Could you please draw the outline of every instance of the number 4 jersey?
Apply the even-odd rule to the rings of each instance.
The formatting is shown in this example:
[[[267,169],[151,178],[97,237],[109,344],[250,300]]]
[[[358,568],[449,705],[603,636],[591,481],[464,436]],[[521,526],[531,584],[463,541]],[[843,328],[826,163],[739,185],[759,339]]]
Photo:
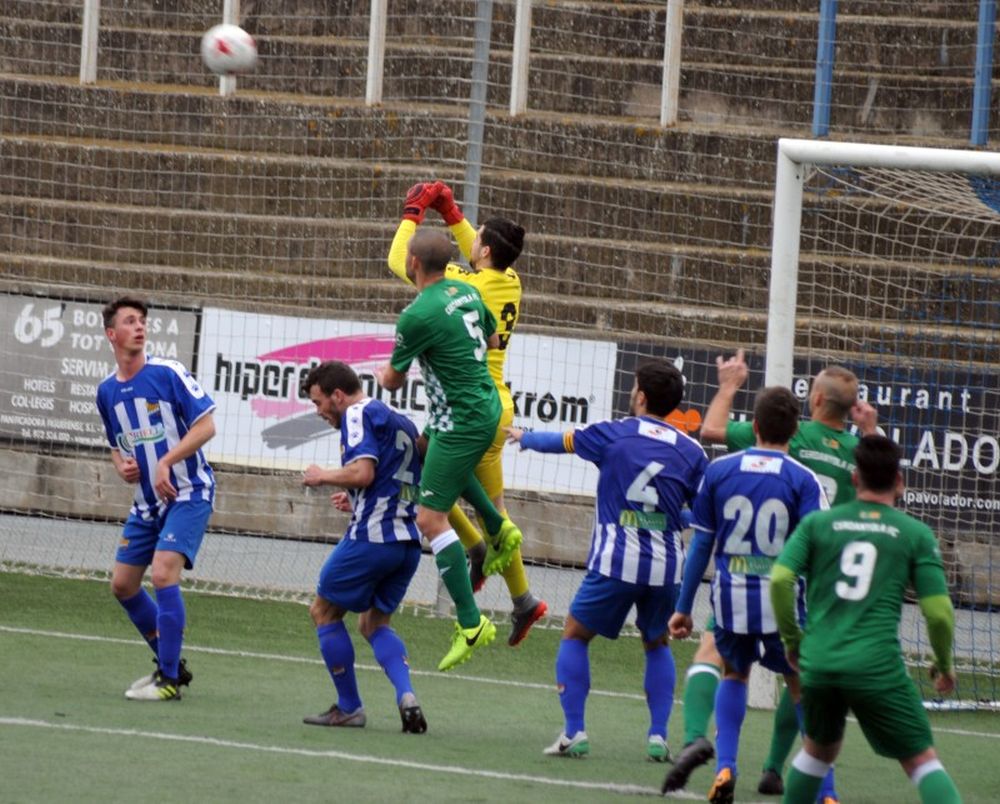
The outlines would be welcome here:
[[[777,626],[770,600],[769,585],[771,567],[785,545],[786,538],[804,517],[815,510],[829,507],[821,482],[813,472],[783,452],[756,448],[715,459],[707,470],[692,509],[692,524],[695,530],[715,535],[715,572],[712,583],[712,606],[718,626],[737,634],[765,634],[777,632]],[[804,617],[800,588],[799,619]]]
[[[566,435],[572,442],[572,452],[597,465],[600,471],[597,492],[595,524],[587,564],[589,571],[630,583],[652,586],[662,586],[680,583],[683,559],[681,510],[692,501],[708,461],[704,451],[698,443],[655,416],[613,421],[599,422]]]
[[[947,593],[940,553],[932,530],[915,518],[884,504],[856,501],[815,513],[802,521],[777,562],[806,579],[808,618],[800,651],[801,666],[805,681],[815,683],[832,675],[844,686],[854,686],[850,681],[880,677],[888,678],[902,665],[898,631],[905,589],[912,585],[919,598]]]

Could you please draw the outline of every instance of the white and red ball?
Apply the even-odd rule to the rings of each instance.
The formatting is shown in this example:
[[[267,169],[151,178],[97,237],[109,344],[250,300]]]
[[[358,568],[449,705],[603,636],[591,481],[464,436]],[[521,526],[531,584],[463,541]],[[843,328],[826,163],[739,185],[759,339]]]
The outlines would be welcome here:
[[[237,25],[229,24],[221,24],[213,27],[204,34],[201,41],[201,54],[205,66],[214,73],[222,75],[246,72],[253,69],[257,60],[257,46],[252,36]]]

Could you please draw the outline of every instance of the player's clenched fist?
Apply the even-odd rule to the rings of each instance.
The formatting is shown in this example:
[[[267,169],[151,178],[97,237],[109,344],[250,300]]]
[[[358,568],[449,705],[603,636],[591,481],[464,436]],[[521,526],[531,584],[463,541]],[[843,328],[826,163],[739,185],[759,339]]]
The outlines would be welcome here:
[[[433,202],[429,205],[440,213],[445,223],[450,226],[460,223],[464,220],[464,215],[454,199],[454,195],[452,190],[448,185],[438,180],[434,185],[437,189],[437,193]]]
[[[408,191],[404,203],[402,219],[411,220],[417,224],[423,223],[427,209],[435,200],[439,192],[438,184],[426,182],[413,185]]]

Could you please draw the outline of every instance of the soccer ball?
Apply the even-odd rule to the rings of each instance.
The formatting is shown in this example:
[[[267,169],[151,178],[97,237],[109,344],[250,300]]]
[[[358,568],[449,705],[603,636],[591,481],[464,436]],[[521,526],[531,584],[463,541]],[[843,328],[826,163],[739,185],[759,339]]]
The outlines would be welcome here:
[[[222,75],[249,71],[255,66],[257,59],[257,46],[252,36],[240,27],[232,24],[221,24],[213,27],[204,34],[201,41],[201,53],[204,64],[214,73]]]

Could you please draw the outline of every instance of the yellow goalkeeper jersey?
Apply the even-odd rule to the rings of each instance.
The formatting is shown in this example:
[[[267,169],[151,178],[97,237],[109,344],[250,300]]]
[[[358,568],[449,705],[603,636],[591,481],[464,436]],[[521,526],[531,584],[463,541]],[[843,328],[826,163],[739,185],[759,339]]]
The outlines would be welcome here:
[[[486,269],[479,271],[466,269],[456,263],[449,263],[445,271],[448,278],[465,282],[477,288],[485,304],[496,319],[500,345],[500,349],[492,349],[487,352],[487,363],[490,374],[497,388],[504,409],[513,409],[513,400],[504,379],[504,368],[508,343],[519,317],[522,292],[520,279],[516,271],[510,266],[504,270]],[[405,269],[407,245],[417,228],[416,222],[404,219],[400,223],[392,243],[388,258],[388,264],[393,273],[408,282]],[[464,219],[450,228],[464,257],[468,260],[477,232],[468,221]]]

